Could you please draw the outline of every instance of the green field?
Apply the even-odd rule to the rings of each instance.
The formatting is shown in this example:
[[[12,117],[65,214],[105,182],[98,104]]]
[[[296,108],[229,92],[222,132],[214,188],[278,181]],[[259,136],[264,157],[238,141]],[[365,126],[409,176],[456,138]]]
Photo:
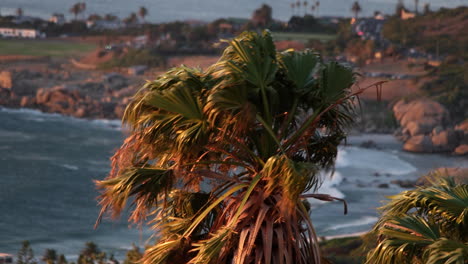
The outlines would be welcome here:
[[[38,56],[42,56],[63,57],[77,55],[94,50],[96,47],[94,44],[55,40],[30,40],[8,39],[0,39],[0,55],[15,55]]]
[[[336,39],[336,35],[332,34],[310,33],[304,33],[284,32],[272,32],[273,39],[277,41],[288,40],[300,41],[301,42],[306,43],[311,40],[319,40],[324,42]]]

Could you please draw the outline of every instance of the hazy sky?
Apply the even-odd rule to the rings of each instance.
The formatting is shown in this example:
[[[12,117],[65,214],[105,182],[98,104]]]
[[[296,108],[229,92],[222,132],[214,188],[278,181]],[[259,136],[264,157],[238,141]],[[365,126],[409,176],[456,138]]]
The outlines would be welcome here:
[[[254,9],[258,7],[263,3],[269,4],[273,9],[273,17],[282,20],[286,20],[293,14],[290,5],[294,0],[172,0],[168,1],[158,0],[46,0],[0,0],[1,14],[14,13],[15,9],[19,7],[23,8],[26,14],[35,16],[48,17],[54,12],[60,12],[65,14],[70,17],[69,8],[78,1],[84,1],[87,5],[87,14],[96,13],[102,14],[109,13],[123,17],[127,16],[132,12],[136,12],[140,6],[145,6],[149,11],[147,21],[157,22],[192,19],[196,19],[209,21],[221,17],[241,17],[248,18]],[[352,4],[355,0],[321,0],[320,3],[319,15],[347,16],[351,15],[350,9]],[[398,0],[360,0],[363,15],[370,15],[377,10],[387,13],[393,13]],[[425,3],[429,3],[434,10],[442,6],[449,7],[454,7],[463,5],[468,6],[468,0],[420,0],[420,10]],[[414,1],[410,0],[405,0],[406,7],[414,9]],[[313,0],[309,0],[309,8],[310,7]],[[307,13],[311,13],[310,8]]]

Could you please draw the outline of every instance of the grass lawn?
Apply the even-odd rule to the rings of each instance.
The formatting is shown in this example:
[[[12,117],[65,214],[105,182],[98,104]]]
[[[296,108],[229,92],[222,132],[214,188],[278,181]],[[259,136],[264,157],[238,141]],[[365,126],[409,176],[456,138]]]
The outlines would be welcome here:
[[[93,50],[97,47],[94,44],[56,40],[34,40],[12,39],[0,39],[0,55],[15,55],[38,56],[42,56],[63,57],[77,55],[85,53]]]
[[[337,37],[333,34],[311,33],[306,33],[284,32],[272,32],[272,37],[273,35],[274,40],[278,41],[287,40],[292,40],[299,41],[305,43],[306,43],[310,40],[319,40],[324,42],[328,41],[333,40]]]

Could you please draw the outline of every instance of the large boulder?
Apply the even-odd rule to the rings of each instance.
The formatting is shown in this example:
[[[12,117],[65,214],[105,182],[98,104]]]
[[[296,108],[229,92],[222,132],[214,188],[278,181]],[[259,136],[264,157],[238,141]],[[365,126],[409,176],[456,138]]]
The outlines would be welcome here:
[[[426,126],[432,126],[431,130],[438,125],[446,126],[450,120],[448,110],[438,102],[428,99],[418,99],[408,102],[401,100],[394,105],[393,110],[395,117],[402,127],[406,127],[410,122],[415,122],[423,124]]]
[[[403,147],[404,151],[429,153],[434,151],[434,147],[431,139],[430,136],[426,135],[418,135],[410,138],[404,143]]]
[[[433,146],[433,151],[438,152],[446,152],[453,151],[457,146],[459,142],[457,133],[452,129],[448,129],[446,130],[439,132],[441,133],[433,134],[431,137],[432,142]]]
[[[464,155],[468,155],[468,144],[463,144],[459,145],[459,146],[455,148],[454,153],[456,155],[460,155],[460,156]]]
[[[37,91],[36,98],[36,104],[40,105],[42,109],[48,112],[53,112],[71,115],[74,115],[79,104],[83,99],[81,95],[75,90],[70,90],[63,86],[56,86],[48,89],[42,88]]]
[[[13,73],[10,71],[4,71],[0,72],[0,88],[2,88],[11,89],[13,85]]]
[[[459,145],[463,138],[463,133],[459,131],[449,127],[450,121],[449,113],[446,108],[439,103],[428,99],[419,99],[408,102],[401,100],[395,104],[393,108],[394,114],[401,127],[396,135],[400,140],[404,141],[403,149],[408,151],[417,152],[451,152]]]

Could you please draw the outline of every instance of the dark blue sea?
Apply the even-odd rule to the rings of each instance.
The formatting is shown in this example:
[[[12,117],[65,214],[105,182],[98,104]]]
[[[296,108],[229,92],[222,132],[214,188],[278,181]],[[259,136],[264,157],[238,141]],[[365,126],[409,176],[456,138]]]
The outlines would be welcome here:
[[[119,221],[105,220],[97,230],[93,229],[99,210],[96,200],[98,194],[92,181],[104,178],[109,170],[109,159],[114,151],[122,143],[123,135],[119,121],[93,120],[82,120],[55,114],[45,114],[32,110],[15,110],[0,108],[0,252],[16,254],[23,240],[29,240],[36,254],[41,256],[46,248],[52,248],[74,260],[86,241],[95,241],[103,250],[122,258],[133,243],[142,246],[147,242],[151,234],[147,228],[140,229],[136,227],[130,228],[124,217]],[[313,201],[312,219],[320,236],[332,236],[367,231],[377,219],[376,207],[380,206],[386,195],[396,194],[404,189],[389,182],[398,179],[415,179],[430,170],[441,166],[460,167],[468,167],[468,160],[464,158],[439,155],[418,155],[401,152],[399,143],[395,141],[391,135],[362,135],[349,138],[350,145],[340,148],[335,175],[325,181],[319,192],[326,193],[345,198],[349,204],[349,215],[343,215],[342,203],[320,203]],[[381,149],[367,149],[359,147],[359,141],[373,139]],[[381,183],[389,183],[389,188],[378,188]]]

